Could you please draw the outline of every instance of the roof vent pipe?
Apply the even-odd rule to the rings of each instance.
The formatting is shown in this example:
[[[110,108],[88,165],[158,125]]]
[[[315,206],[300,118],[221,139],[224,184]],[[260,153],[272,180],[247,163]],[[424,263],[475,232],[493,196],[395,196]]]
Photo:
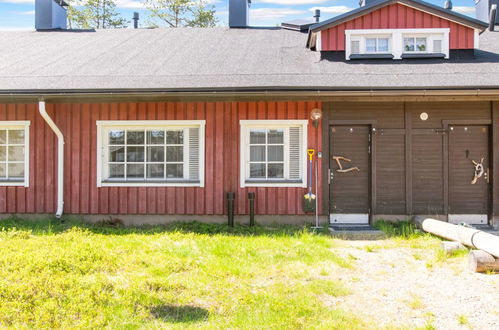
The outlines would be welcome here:
[[[446,0],[444,4],[444,9],[451,10],[453,9],[453,5],[451,0]]]
[[[495,4],[494,3],[491,7],[490,11],[489,22],[489,29],[490,31],[494,31],[495,27],[496,20],[497,14],[497,5]]]
[[[133,22],[134,26],[134,29],[138,29],[139,14],[138,12],[134,12],[133,14],[133,18],[134,24]]]
[[[64,197],[64,191],[63,193],[64,184],[64,137],[61,131],[57,126],[49,115],[46,111],[46,104],[42,98],[39,102],[39,112],[41,116],[49,126],[57,137],[58,142],[57,157],[57,208],[55,216],[59,219],[63,213]]]
[[[320,9],[315,9],[315,13],[314,18],[316,19],[316,23],[319,23],[320,19],[321,13]]]

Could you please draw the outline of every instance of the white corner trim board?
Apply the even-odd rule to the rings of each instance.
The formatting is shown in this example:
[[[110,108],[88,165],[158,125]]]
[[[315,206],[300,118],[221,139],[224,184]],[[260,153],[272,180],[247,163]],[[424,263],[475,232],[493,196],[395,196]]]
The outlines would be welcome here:
[[[404,49],[404,38],[426,38],[426,51],[414,52],[409,53],[441,53],[445,55],[445,59],[449,59],[449,38],[450,28],[423,28],[421,29],[367,29],[345,30],[345,52],[346,60],[350,60],[352,54],[352,41],[359,41],[359,55],[376,54],[389,54],[393,55],[393,59],[397,60],[402,59],[402,55],[407,52]],[[388,38],[388,51],[371,53],[366,51],[366,38]],[[434,45],[434,41],[441,41],[441,49],[437,50],[433,49]]]

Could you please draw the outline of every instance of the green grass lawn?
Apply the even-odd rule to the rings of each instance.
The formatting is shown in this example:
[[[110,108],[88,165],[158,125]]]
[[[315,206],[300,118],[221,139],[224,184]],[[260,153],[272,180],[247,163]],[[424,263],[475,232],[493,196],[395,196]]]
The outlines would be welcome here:
[[[120,328],[248,328],[268,329],[329,328],[353,329],[366,327],[360,319],[339,309],[324,305],[325,296],[339,297],[349,294],[349,288],[334,280],[331,275],[335,269],[353,268],[352,260],[342,258],[334,253],[335,240],[323,234],[314,234],[305,229],[293,227],[281,227],[272,229],[239,227],[232,229],[225,226],[193,223],[141,228],[117,228],[67,221],[49,220],[32,222],[14,219],[0,221],[0,327],[31,328],[82,328],[97,327]]]

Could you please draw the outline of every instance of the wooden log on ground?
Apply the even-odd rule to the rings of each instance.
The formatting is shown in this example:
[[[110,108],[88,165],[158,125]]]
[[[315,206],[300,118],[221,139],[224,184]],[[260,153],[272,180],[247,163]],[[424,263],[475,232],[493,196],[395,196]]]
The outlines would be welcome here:
[[[499,259],[499,237],[476,229],[452,224],[428,218],[421,221],[421,228],[425,231],[452,241],[457,241],[469,247],[484,251]]]
[[[460,250],[465,249],[465,247],[462,243],[453,241],[443,241],[441,245],[446,255],[449,255],[456,251]]]
[[[494,272],[499,272],[499,259],[494,258],[493,256],[486,252],[482,250],[471,250],[468,257],[468,261],[469,269],[473,272],[485,272],[489,271]]]

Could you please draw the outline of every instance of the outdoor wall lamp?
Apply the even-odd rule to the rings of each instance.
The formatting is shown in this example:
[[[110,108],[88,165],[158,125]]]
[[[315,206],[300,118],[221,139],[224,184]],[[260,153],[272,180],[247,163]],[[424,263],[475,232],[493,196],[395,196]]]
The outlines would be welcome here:
[[[313,109],[312,109],[310,117],[316,129],[317,127],[318,129],[319,121],[322,117],[323,114],[321,109],[315,108]]]

